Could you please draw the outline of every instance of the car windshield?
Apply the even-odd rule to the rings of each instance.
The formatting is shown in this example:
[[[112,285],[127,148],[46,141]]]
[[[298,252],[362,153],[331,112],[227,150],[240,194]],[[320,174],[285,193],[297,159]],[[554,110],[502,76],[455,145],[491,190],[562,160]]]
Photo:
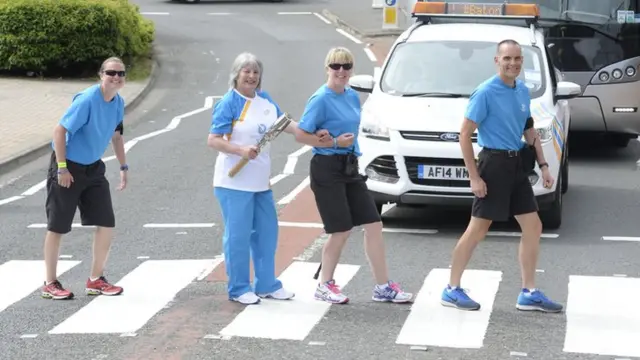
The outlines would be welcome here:
[[[383,92],[394,95],[435,96],[469,96],[478,85],[497,73],[494,58],[497,44],[493,42],[461,41],[425,41],[423,42],[410,42],[399,44],[394,50],[382,75],[380,86]],[[529,46],[523,46],[524,63],[520,76],[529,89],[532,98],[540,97],[544,92],[545,86],[545,73],[540,50]]]

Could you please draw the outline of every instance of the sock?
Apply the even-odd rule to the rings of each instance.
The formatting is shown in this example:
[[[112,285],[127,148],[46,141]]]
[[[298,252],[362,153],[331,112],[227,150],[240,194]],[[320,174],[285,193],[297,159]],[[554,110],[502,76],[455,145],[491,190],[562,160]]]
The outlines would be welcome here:
[[[90,281],[97,281],[95,280],[99,279],[99,277],[95,277],[94,279],[94,277],[90,277]]]

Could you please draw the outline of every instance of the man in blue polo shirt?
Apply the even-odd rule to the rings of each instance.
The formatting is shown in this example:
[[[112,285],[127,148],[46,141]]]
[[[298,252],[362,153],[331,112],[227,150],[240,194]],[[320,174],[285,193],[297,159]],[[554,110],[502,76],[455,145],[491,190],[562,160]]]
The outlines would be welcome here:
[[[510,216],[514,216],[522,229],[522,237],[520,247],[520,258],[522,273],[522,288],[515,307],[520,310],[535,310],[547,312],[560,312],[564,307],[548,299],[535,285],[535,272],[542,226],[538,213],[538,207],[522,161],[522,150],[526,144],[522,142],[523,131],[528,144],[534,146],[545,187],[550,188],[554,180],[548,170],[530,112],[530,94],[524,83],[519,79],[523,58],[520,45],[515,40],[504,40],[498,44],[495,62],[498,68],[498,73],[478,86],[471,95],[461,131],[460,143],[465,163],[470,175],[471,189],[475,196],[470,223],[453,251],[450,279],[448,286],[442,291],[441,300],[442,305],[467,310],[478,310],[480,305],[469,297],[460,286],[462,274],[476,246],[486,235],[493,221],[506,221]],[[478,144],[484,149],[479,153],[476,165],[471,136],[478,128]]]

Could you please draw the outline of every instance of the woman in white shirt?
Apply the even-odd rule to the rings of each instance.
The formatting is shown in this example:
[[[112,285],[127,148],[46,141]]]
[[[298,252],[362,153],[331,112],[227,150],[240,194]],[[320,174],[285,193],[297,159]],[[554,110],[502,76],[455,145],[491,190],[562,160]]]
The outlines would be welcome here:
[[[228,285],[229,299],[244,304],[258,304],[261,297],[285,300],[293,298],[295,294],[283,288],[282,284],[275,276],[275,257],[278,235],[278,220],[273,194],[270,188],[271,162],[268,144],[257,153],[256,143],[283,112],[262,88],[263,64],[251,53],[242,53],[233,62],[230,80],[230,90],[214,105],[208,145],[219,151],[215,166],[215,171],[213,183],[215,195],[221,207],[225,228],[223,243]],[[247,165],[233,177],[228,176],[229,170],[243,158],[251,159]],[[252,255],[255,273],[254,289],[250,283],[250,259]],[[284,131],[293,135],[297,124],[293,121]]]

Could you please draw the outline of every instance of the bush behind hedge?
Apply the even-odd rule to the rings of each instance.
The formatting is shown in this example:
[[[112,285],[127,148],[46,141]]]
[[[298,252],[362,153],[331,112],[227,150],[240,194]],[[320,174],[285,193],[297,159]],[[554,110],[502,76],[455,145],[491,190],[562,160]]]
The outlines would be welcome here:
[[[39,73],[69,72],[79,74],[89,70],[95,74],[101,62],[111,56],[129,58],[149,54],[155,35],[154,23],[139,14],[138,6],[126,0],[0,0],[0,70],[11,71],[33,71]]]

